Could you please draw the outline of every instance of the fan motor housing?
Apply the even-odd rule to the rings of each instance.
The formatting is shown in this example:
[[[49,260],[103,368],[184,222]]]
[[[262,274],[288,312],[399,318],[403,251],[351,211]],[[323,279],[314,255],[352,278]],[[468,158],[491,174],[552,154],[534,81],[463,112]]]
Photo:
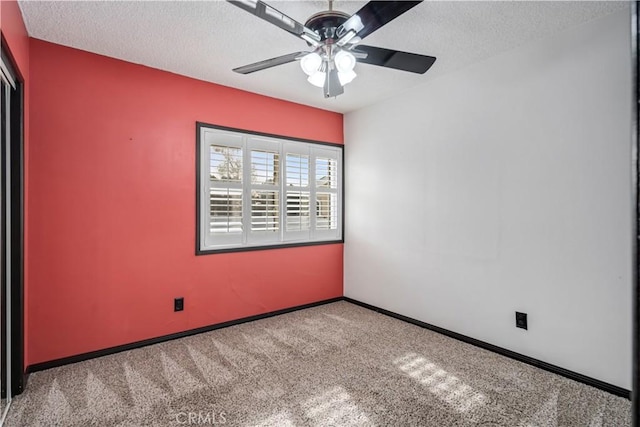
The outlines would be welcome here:
[[[343,12],[335,11],[323,11],[313,15],[306,21],[305,26],[312,30],[316,31],[321,36],[321,42],[324,42],[328,39],[333,39],[337,38],[335,33],[337,28],[339,28],[349,17],[349,15]]]

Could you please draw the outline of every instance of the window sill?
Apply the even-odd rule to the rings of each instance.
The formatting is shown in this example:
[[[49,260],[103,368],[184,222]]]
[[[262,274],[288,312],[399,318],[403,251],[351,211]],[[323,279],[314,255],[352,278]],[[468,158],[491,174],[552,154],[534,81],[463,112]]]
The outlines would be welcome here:
[[[317,241],[297,242],[278,244],[255,246],[232,247],[217,249],[204,249],[196,248],[196,256],[204,255],[208,255],[224,253],[244,252],[291,248],[311,246],[338,244],[343,244],[345,239],[338,239],[340,240]]]

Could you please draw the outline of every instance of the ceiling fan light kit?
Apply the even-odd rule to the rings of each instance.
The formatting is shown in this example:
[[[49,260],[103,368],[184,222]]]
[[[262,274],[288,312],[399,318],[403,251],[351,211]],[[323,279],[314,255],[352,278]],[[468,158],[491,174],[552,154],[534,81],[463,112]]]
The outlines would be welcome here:
[[[329,1],[329,10],[314,14],[303,25],[260,0],[228,0],[228,2],[306,41],[313,51],[293,53],[236,68],[232,71],[247,74],[298,60],[303,71],[308,76],[307,81],[316,87],[321,87],[326,98],[337,96],[345,92],[343,87],[352,81],[357,75],[354,69],[358,62],[422,74],[426,72],[435,62],[435,57],[363,45],[359,44],[364,38],[415,6],[422,1],[369,1],[357,12],[350,16],[346,13],[332,10],[332,1]]]
[[[333,70],[337,70],[338,79],[341,86],[344,86],[352,81],[357,75],[354,70],[356,63],[356,59],[354,55],[348,51],[339,49],[335,54],[332,53],[335,45],[318,48],[326,51],[321,54],[314,51],[303,56],[300,60],[300,65],[304,73],[308,75],[308,82],[317,87],[323,88],[327,79],[327,74]]]

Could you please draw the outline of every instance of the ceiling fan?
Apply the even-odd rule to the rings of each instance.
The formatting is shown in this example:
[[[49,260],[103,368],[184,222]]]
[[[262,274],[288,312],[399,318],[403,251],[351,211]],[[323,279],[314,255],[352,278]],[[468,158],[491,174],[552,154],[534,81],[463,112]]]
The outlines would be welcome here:
[[[354,69],[357,62],[423,74],[432,66],[436,59],[434,57],[359,44],[364,38],[415,6],[422,1],[370,1],[357,12],[350,16],[343,12],[333,10],[333,1],[329,0],[329,9],[312,15],[304,25],[296,21],[260,0],[228,0],[228,2],[306,41],[313,50],[296,52],[236,68],[232,71],[243,74],[247,74],[298,60],[310,83],[323,89],[325,98],[338,96],[344,92],[343,86],[352,81],[356,76]]]

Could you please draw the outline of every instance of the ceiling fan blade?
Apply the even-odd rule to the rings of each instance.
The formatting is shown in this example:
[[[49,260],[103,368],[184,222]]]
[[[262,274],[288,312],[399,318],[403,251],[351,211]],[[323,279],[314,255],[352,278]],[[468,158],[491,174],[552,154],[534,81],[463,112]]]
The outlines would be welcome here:
[[[226,0],[230,3],[290,33],[303,39],[311,44],[315,47],[319,46],[321,38],[317,33],[274,8],[259,0]]]
[[[351,39],[356,37],[360,40],[364,38],[415,6],[422,2],[420,1],[370,1],[357,12],[353,15],[338,28],[337,34],[340,39],[346,38]],[[341,41],[337,42],[340,46]],[[342,41],[343,45],[346,42]]]
[[[363,45],[359,45],[352,51],[355,53],[367,53],[365,58],[359,57],[358,62],[406,71],[423,74],[431,67],[436,60],[435,57],[405,52],[376,47]]]
[[[265,60],[233,69],[233,71],[242,74],[247,74],[280,65],[292,62],[309,53],[303,51],[301,52],[297,52],[277,57]]]

